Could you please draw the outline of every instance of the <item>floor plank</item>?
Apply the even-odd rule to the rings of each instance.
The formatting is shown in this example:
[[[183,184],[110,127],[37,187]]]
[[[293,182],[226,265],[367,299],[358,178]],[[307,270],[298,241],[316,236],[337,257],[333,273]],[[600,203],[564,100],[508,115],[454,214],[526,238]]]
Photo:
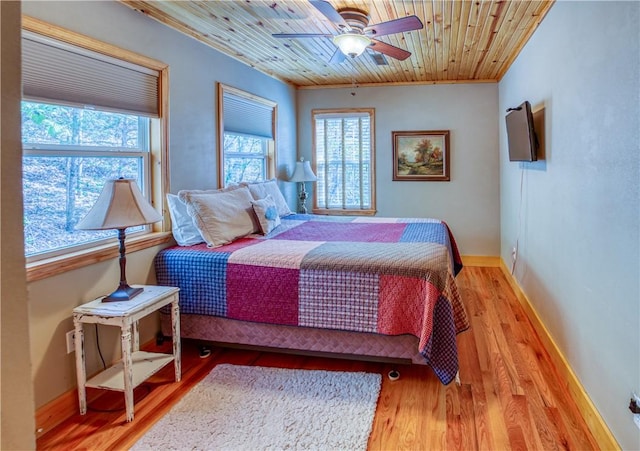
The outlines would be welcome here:
[[[173,383],[173,366],[168,366],[136,390],[135,421],[126,424],[122,394],[102,391],[90,404],[87,416],[74,415],[37,440],[37,449],[66,450],[126,450],[217,364],[226,363],[290,368],[377,372],[385,375],[369,443],[369,450],[565,449],[586,450],[599,448],[567,391],[566,383],[559,378],[547,353],[499,268],[465,267],[457,279],[472,327],[458,337],[461,377],[461,385],[443,386],[428,367],[395,365],[402,372],[399,380],[391,381],[385,376],[394,366],[389,364],[232,349],[213,348],[211,356],[202,360],[198,354],[198,341],[183,340],[183,378],[180,384]],[[166,342],[160,346],[149,346],[152,351],[170,352],[171,342]]]

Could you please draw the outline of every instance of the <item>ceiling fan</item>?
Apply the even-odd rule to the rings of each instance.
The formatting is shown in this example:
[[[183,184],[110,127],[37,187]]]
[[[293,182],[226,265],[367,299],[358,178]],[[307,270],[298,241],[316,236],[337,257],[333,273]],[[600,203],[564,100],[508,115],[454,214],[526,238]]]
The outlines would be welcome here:
[[[417,16],[413,15],[375,24],[369,25],[369,14],[359,9],[349,8],[337,10],[327,0],[308,0],[310,4],[318,10],[336,26],[338,31],[337,35],[318,33],[280,33],[271,35],[276,38],[307,38],[330,37],[338,48],[332,57],[329,63],[341,63],[347,56],[354,58],[360,55],[368,48],[399,60],[405,60],[410,56],[411,52],[375,39],[381,36],[415,30],[422,29],[424,25]]]

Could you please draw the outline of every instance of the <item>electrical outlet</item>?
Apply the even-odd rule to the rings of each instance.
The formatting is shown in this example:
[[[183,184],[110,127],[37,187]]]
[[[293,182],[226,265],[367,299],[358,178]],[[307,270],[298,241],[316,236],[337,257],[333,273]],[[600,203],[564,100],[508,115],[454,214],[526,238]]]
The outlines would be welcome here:
[[[72,330],[66,333],[66,340],[67,354],[69,354],[75,351],[75,330]]]

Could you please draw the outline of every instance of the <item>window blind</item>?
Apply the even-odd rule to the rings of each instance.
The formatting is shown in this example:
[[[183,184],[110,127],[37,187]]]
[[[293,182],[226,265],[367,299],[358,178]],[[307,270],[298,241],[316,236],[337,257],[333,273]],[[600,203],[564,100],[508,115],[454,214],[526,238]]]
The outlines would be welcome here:
[[[373,178],[372,172],[373,162],[371,135],[372,131],[372,114],[368,112],[348,112],[313,113],[315,124],[314,130],[315,136],[314,158],[316,165],[318,179],[315,194],[317,207],[322,209],[355,211],[372,209],[373,198],[372,194]]]
[[[155,117],[159,117],[159,72],[153,70],[27,31],[23,31],[22,46],[23,96],[31,100],[68,104],[83,107],[90,106],[107,110]]]
[[[231,93],[225,92],[223,96],[223,115],[224,131],[232,133],[244,134],[272,139],[274,138],[273,128],[274,118],[274,107]]]
[[[366,118],[370,118],[371,114],[368,112],[355,112],[348,111],[350,112],[339,113],[341,112],[325,113],[314,113],[314,119],[318,120],[335,119],[345,119]]]

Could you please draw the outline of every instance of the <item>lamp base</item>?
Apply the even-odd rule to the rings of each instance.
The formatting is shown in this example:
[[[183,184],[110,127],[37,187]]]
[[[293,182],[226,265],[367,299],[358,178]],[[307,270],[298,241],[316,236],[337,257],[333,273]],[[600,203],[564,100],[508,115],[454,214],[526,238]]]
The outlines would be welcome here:
[[[299,193],[299,206],[298,213],[305,214],[307,214],[306,201],[307,197],[307,193],[305,189],[305,185],[304,182],[300,182],[301,189]]]
[[[141,287],[133,287],[126,285],[119,285],[118,289],[102,299],[102,302],[113,302],[128,301],[132,299],[136,296],[145,290]]]

